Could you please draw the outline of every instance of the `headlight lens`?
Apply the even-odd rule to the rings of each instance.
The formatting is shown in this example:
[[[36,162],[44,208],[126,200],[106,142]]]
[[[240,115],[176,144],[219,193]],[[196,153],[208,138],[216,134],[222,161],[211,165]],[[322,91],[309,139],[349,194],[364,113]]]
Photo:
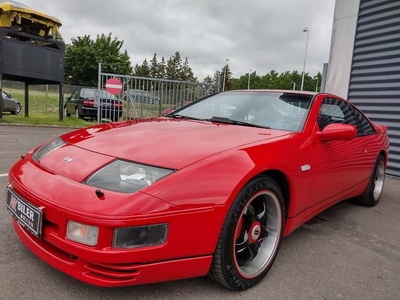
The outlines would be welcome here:
[[[164,244],[167,238],[168,230],[168,224],[156,224],[158,225],[153,225],[136,227],[118,228],[114,230],[113,243],[113,248],[123,248],[127,249],[160,245]]]
[[[92,226],[84,224],[79,223],[71,220],[69,220],[67,226],[66,236],[69,240],[77,242],[83,244],[91,246],[95,246],[97,245],[99,230],[97,226]]]
[[[61,138],[57,138],[43,145],[33,153],[33,159],[37,162],[43,158],[44,156],[53,151],[57,149],[66,144]]]
[[[132,193],[140,190],[152,184],[158,180],[172,173],[173,170],[138,164],[121,160],[117,160],[107,165],[90,176],[85,182],[87,184],[96,187],[124,193]]]

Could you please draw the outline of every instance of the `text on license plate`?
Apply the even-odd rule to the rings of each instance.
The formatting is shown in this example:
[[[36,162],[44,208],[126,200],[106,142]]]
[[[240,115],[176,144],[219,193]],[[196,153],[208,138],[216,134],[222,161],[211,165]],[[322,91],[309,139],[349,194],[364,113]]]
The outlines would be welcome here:
[[[39,237],[42,235],[42,219],[43,213],[42,208],[39,208],[33,205],[24,199],[15,194],[11,189],[7,188],[6,197],[6,205],[7,209],[16,220],[28,230],[36,236]]]

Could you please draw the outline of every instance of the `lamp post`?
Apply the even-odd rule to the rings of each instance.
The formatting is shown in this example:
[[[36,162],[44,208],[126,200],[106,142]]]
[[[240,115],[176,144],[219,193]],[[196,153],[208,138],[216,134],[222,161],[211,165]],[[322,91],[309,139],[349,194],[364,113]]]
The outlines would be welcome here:
[[[252,69],[250,69],[248,77],[248,91],[250,88],[250,74],[251,76]]]
[[[227,65],[229,60],[227,57],[225,64],[224,72],[223,81],[223,86],[222,91],[225,91],[225,83],[226,79]]]
[[[306,46],[305,51],[304,62],[303,67],[302,78],[301,87],[301,91],[303,91],[304,82],[305,70],[307,54],[308,43],[309,35],[309,29],[307,26],[304,30],[303,28],[303,32],[307,32]]]

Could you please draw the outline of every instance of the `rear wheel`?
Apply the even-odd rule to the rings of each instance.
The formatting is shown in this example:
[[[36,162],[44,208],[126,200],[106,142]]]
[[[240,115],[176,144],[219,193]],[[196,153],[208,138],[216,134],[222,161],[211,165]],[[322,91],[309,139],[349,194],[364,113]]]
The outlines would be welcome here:
[[[75,118],[79,119],[80,117],[78,108],[75,108]]]
[[[277,183],[269,176],[261,176],[254,179],[247,184],[238,195],[232,205],[225,220],[218,242],[213,261],[209,274],[210,277],[219,283],[229,288],[236,290],[243,290],[253,286],[265,277],[272,266],[278,251],[283,232],[285,210],[283,198],[281,190]]]
[[[381,197],[383,190],[385,178],[385,166],[384,157],[381,153],[377,159],[374,166],[367,188],[363,194],[357,197],[356,196],[356,201],[361,204],[367,206],[375,206],[379,201]]]
[[[66,106],[64,106],[64,116],[66,117],[70,117],[70,115],[67,110]]]

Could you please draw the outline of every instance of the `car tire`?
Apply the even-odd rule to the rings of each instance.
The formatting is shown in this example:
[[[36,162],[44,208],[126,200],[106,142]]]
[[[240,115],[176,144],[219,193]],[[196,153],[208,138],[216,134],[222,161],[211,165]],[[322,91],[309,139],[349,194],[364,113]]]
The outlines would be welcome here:
[[[20,115],[22,110],[21,107],[20,103],[17,103],[14,111],[11,111],[11,114],[16,115]]]
[[[383,190],[385,178],[385,172],[386,170],[385,165],[385,161],[384,157],[381,153],[377,159],[370,177],[368,185],[364,193],[361,195],[355,198],[356,202],[365,206],[375,206],[379,201],[381,197]]]
[[[70,113],[69,114],[65,105],[64,107],[64,116],[66,117],[70,117],[71,116]]]
[[[222,228],[209,273],[209,277],[222,285],[234,290],[243,290],[253,286],[264,278],[272,266],[275,260],[283,234],[285,219],[285,208],[283,194],[278,184],[270,176],[258,176],[245,185],[235,199],[230,208]]]

